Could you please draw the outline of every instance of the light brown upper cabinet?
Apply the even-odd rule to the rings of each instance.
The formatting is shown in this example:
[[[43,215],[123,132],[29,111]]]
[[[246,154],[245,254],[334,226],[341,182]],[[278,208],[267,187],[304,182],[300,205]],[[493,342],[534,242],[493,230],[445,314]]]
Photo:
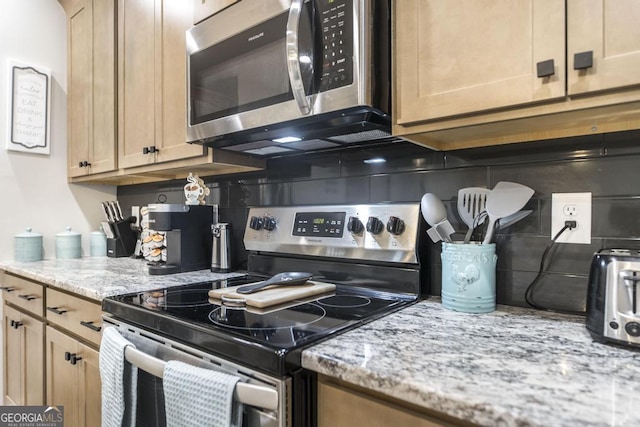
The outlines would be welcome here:
[[[405,0],[393,3],[394,28],[393,43],[394,78],[393,133],[436,149],[451,149],[640,128],[640,26],[640,2],[632,0],[611,1],[605,0],[535,0],[497,0],[490,3],[464,0],[455,3],[439,0]]]
[[[118,12],[119,82],[119,168],[127,168],[206,155],[206,149],[199,145],[186,144],[186,50],[185,31],[192,26],[193,2],[183,0],[119,0]]]
[[[116,0],[79,0],[72,2],[60,2],[67,8],[68,28],[68,177],[78,177],[116,170],[116,36],[115,32]]]

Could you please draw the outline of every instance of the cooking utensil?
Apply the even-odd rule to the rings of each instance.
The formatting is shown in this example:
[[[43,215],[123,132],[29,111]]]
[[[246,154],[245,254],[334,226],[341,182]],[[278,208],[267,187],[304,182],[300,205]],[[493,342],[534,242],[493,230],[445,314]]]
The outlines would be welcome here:
[[[512,225],[531,214],[533,210],[522,210],[506,217],[500,219],[496,221],[495,228],[496,230],[500,230],[508,227]]]
[[[421,203],[421,209],[423,217],[428,224],[433,227],[427,231],[429,236],[435,243],[441,240],[451,243],[450,235],[454,233],[455,231],[446,217],[446,210],[441,200],[432,193],[427,193],[422,196]]]
[[[469,243],[474,230],[478,226],[484,223],[485,218],[483,216],[480,220],[476,220],[485,209],[487,196],[492,191],[486,188],[472,187],[463,188],[458,191],[458,200],[457,205],[458,213],[463,222],[468,226],[468,230],[464,238],[464,244]]]
[[[269,307],[295,300],[305,299],[310,297],[335,291],[336,285],[331,283],[321,282],[313,280],[308,282],[308,286],[298,286],[274,287],[250,294],[243,294],[238,292],[238,288],[246,286],[238,286],[208,290],[208,296],[218,301],[215,303],[230,306],[236,305],[241,306],[264,307]]]
[[[305,284],[313,276],[311,273],[303,272],[283,272],[275,275],[265,281],[250,285],[242,286],[235,291],[242,294],[249,294],[271,286],[280,286],[284,285],[289,286],[296,286]]]
[[[486,209],[489,219],[487,230],[483,243],[484,245],[492,241],[495,224],[498,219],[506,217],[513,214],[522,209],[534,193],[534,190],[521,184],[501,181],[497,183],[487,198],[486,205]]]

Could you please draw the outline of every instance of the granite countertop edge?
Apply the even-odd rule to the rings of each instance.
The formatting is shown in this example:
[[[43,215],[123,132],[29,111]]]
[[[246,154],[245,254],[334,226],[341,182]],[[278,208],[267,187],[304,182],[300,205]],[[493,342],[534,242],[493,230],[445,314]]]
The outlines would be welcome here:
[[[443,308],[439,299],[432,298],[421,302],[306,349],[302,355],[302,367],[332,378],[471,423],[484,426],[640,426],[640,415],[633,409],[640,399],[640,351],[601,344],[592,340],[584,325],[584,317],[564,315],[516,307],[499,306],[495,312],[483,314],[460,313]]]
[[[214,273],[209,270],[201,270],[165,275],[150,275],[145,260],[132,258],[88,257],[83,258],[62,260],[53,259],[31,262],[0,261],[0,270],[42,283],[51,287],[67,291],[86,298],[100,302],[105,298],[110,296],[161,289],[203,281],[209,281],[245,275],[245,273]]]

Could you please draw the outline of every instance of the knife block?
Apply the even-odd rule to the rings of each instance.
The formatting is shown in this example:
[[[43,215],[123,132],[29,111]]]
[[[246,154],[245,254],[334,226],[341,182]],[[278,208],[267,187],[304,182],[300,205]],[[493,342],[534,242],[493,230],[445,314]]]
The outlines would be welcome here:
[[[135,249],[137,238],[136,232],[131,227],[131,223],[128,219],[124,221],[119,221],[111,224],[114,232],[114,238],[107,238],[107,256],[112,257],[124,257],[133,255]]]

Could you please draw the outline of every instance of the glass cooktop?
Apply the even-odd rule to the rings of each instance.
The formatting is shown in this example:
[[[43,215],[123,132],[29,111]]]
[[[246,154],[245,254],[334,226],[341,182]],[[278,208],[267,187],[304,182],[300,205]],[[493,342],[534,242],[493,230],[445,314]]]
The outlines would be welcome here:
[[[381,293],[358,287],[336,286],[336,291],[265,308],[227,305],[216,299],[209,298],[208,290],[235,286],[262,281],[264,277],[245,276],[229,279],[197,283],[153,291],[128,294],[106,298],[103,302],[103,310],[126,323],[131,323],[168,337],[264,371],[283,375],[289,370],[300,366],[300,355],[302,348],[316,343],[334,333],[347,330],[365,321],[374,319],[415,301],[415,298],[401,294]]]

